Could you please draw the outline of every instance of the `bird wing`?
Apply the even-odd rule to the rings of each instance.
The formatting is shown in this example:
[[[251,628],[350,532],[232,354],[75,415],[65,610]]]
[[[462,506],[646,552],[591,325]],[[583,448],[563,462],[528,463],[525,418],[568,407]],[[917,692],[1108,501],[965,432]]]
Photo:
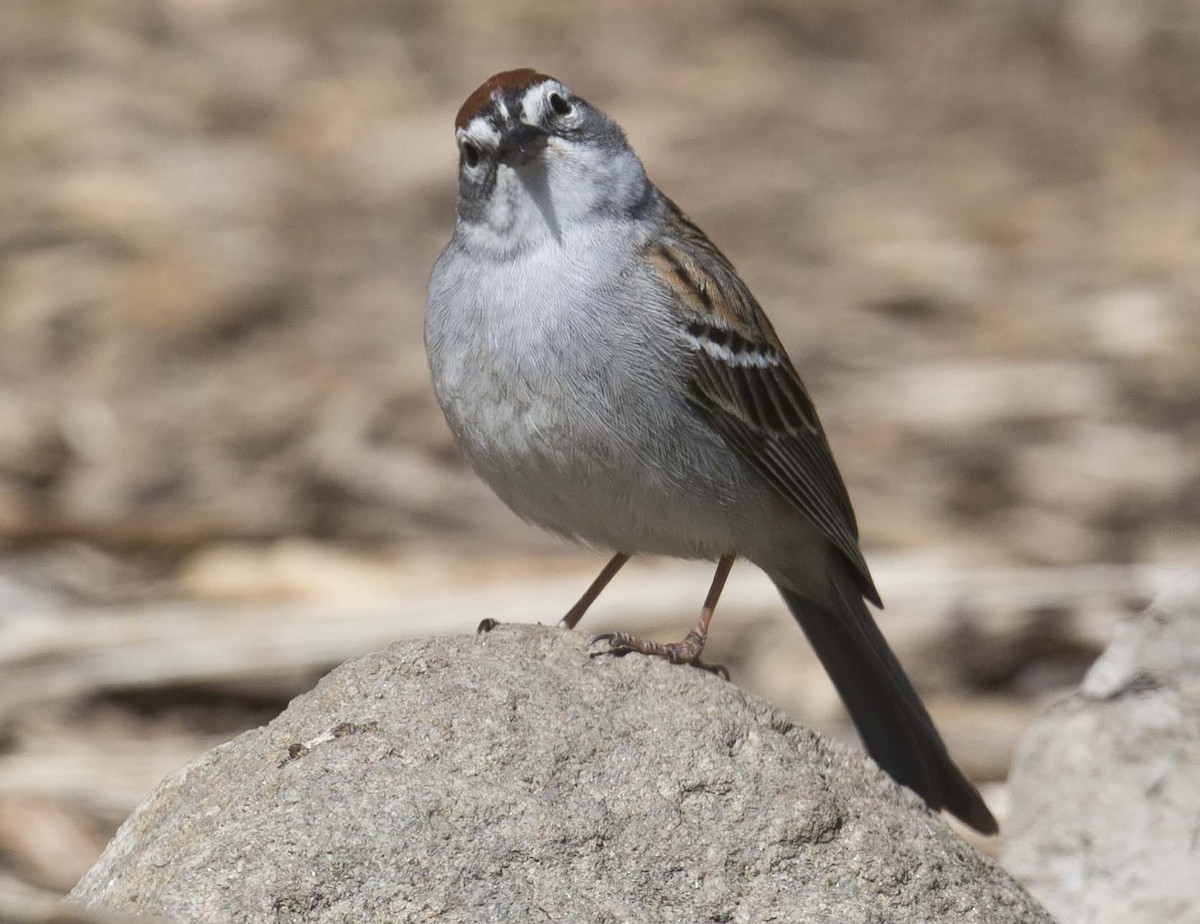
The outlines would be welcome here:
[[[668,234],[652,243],[647,255],[666,286],[679,313],[684,338],[691,348],[687,376],[688,400],[729,445],[781,495],[812,522],[850,562],[861,581],[862,594],[879,607],[880,599],[858,544],[858,529],[851,503],[811,398],[765,314],[727,259],[673,202],[668,199]]]

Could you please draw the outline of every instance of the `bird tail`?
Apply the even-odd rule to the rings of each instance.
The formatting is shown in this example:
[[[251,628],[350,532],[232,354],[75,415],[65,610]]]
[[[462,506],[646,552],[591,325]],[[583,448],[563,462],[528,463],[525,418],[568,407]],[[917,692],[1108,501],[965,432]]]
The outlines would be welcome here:
[[[833,589],[830,601],[819,601],[796,593],[776,580],[782,596],[813,647],[844,702],[869,754],[889,776],[918,793],[932,809],[944,809],[983,834],[995,834],[999,827],[977,790],[952,760],[925,707],[868,610],[850,568],[833,552],[829,557],[830,582]]]

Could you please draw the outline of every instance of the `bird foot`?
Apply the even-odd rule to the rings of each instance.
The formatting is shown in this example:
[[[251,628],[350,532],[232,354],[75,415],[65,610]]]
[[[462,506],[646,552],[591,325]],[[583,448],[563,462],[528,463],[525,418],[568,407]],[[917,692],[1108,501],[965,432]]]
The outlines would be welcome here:
[[[606,641],[609,647],[605,650],[594,652],[592,656],[609,655],[621,657],[634,652],[664,659],[673,664],[687,664],[720,676],[726,680],[730,679],[729,670],[722,665],[707,664],[699,659],[707,639],[699,632],[693,629],[681,642],[665,644],[639,638],[624,632],[605,633],[591,637],[588,642],[589,646]]]

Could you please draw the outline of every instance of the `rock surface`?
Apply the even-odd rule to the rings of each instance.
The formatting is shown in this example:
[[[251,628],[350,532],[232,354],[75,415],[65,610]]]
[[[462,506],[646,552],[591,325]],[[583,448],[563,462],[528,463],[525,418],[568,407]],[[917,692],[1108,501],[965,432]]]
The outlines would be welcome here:
[[[858,751],[820,739],[766,704],[712,675],[641,658],[589,658],[583,636],[539,627],[502,626],[486,636],[412,640],[340,667],[271,723],[217,748],[169,778],[127,822],[72,895],[84,904],[168,915],[182,922],[483,921],[736,921],[1043,922],[1051,919],[1009,875],[958,838],[912,794],[895,785]]]
[[[1105,654],[1094,664],[1078,693],[1056,707],[1029,731],[1018,752],[1011,779],[1014,813],[1007,827],[1005,864],[1065,923],[1120,924],[1200,922],[1200,773],[1200,572],[1195,572],[1160,597],[1149,609],[1123,623]]]

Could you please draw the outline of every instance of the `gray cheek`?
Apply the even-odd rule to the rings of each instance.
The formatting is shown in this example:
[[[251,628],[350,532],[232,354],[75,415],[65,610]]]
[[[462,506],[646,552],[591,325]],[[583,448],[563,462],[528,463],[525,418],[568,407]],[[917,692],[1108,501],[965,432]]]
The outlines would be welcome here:
[[[474,223],[484,220],[489,202],[493,196],[496,188],[497,168],[494,163],[488,162],[484,170],[470,173],[464,168],[460,168],[457,212],[459,220]]]

